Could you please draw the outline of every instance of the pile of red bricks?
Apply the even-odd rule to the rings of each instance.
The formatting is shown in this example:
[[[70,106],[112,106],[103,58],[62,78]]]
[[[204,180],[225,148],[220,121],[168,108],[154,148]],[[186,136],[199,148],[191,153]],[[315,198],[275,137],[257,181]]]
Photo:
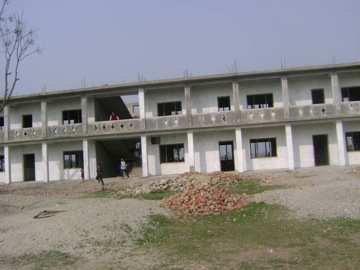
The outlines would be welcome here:
[[[185,215],[208,214],[217,214],[221,213],[225,211],[230,211],[241,208],[247,204],[250,200],[251,196],[244,194],[230,194],[226,192],[225,188],[218,185],[211,185],[189,184],[187,191],[163,199],[163,203],[167,208],[178,210]]]

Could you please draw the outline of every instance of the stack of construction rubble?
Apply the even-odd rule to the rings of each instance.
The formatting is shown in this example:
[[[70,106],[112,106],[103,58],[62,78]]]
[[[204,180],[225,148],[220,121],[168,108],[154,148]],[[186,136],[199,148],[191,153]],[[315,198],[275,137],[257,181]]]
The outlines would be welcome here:
[[[186,215],[203,214],[217,214],[221,213],[225,211],[230,211],[241,208],[247,204],[250,200],[251,196],[244,194],[230,194],[226,192],[225,188],[218,185],[212,185],[194,184],[190,184],[185,192],[169,197],[163,199],[163,204],[167,207],[171,209],[179,210],[182,214]]]

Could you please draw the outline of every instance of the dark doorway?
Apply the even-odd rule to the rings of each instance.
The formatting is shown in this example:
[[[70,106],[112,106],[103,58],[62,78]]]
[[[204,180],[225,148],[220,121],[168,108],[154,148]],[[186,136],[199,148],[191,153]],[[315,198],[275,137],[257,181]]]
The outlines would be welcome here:
[[[24,162],[24,181],[34,181],[35,179],[35,154],[26,154],[23,156]]]
[[[313,145],[315,162],[315,166],[318,166],[329,165],[329,160],[328,141],[328,135],[313,135]]]
[[[23,115],[22,123],[22,127],[25,128],[31,128],[32,126],[32,115]]]
[[[233,143],[232,141],[229,141],[225,142],[219,142],[219,148],[221,167],[221,171],[233,171],[234,169],[233,149]]]

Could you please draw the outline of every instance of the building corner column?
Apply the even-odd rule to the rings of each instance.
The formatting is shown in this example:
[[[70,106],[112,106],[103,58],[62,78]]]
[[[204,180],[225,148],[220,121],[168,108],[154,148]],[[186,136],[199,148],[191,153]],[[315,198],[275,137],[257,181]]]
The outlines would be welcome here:
[[[337,73],[331,73],[331,85],[333,97],[333,102],[335,106],[337,112],[339,115],[341,111],[341,107],[340,102],[341,104],[341,98],[339,88],[339,84],[338,77]]]
[[[49,182],[49,172],[48,155],[48,146],[46,142],[43,142],[42,145],[42,158],[43,176],[44,182]]]
[[[189,86],[185,86],[184,89],[185,98],[186,114],[187,124],[188,126],[192,126],[192,120],[191,103],[191,87]]]
[[[295,168],[294,161],[293,144],[292,127],[290,124],[286,124],[288,125],[285,125],[285,129],[286,141],[287,148],[288,164],[288,169],[290,170],[294,170]]]
[[[9,116],[10,114],[10,107],[11,106],[8,105],[4,106],[3,112],[4,116],[4,141],[8,141],[9,139],[10,122]]]
[[[244,163],[243,152],[242,133],[242,129],[238,127],[235,131],[236,145],[236,152],[235,150],[236,156],[235,154],[236,160],[235,169],[239,172],[241,173],[244,172]]]
[[[147,139],[146,135],[142,135],[141,138],[141,149],[142,171],[143,177],[147,177],[149,176],[148,161],[147,154],[148,156],[147,149]]]
[[[341,120],[337,120],[339,121],[336,121],[336,132],[338,149],[339,165],[340,166],[346,166],[347,164],[347,157],[346,152],[344,131],[343,127],[343,123]]]
[[[4,151],[5,169],[5,182],[6,184],[10,184],[12,182],[11,175],[11,162],[10,151],[10,147],[7,145],[4,146]]]
[[[88,139],[83,139],[83,143],[82,141],[83,147],[83,166],[84,180],[90,179],[90,171],[89,154],[89,144]]]
[[[144,130],[146,129],[146,123],[145,106],[145,90],[143,88],[139,88],[138,90],[139,104],[139,116],[141,123],[141,129]]]
[[[82,119],[82,132],[85,134],[87,134],[88,128],[88,100],[87,96],[81,96],[81,109],[82,115],[81,113]]]
[[[288,85],[288,81],[287,77],[281,77],[281,83],[282,95],[284,111],[284,118],[290,118],[289,97]]]
[[[233,81],[232,84],[233,94],[234,110],[236,117],[236,122],[239,123],[241,122],[240,106],[240,102],[239,87],[238,81]]]
[[[195,158],[194,141],[194,136],[193,131],[188,131],[187,134],[188,149],[189,159],[188,163],[189,171],[191,172],[195,172]]]

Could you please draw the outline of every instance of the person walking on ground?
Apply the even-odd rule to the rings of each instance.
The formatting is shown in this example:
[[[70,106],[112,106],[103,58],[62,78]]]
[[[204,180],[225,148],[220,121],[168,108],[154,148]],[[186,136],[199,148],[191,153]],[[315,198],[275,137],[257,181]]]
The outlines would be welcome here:
[[[124,180],[124,172],[129,179],[129,175],[126,169],[127,165],[123,159],[124,158],[121,158],[120,165],[120,175]]]
[[[100,162],[97,167],[97,174],[96,179],[98,182],[99,184],[101,181],[102,186],[102,190],[104,190],[103,174],[102,168]]]

